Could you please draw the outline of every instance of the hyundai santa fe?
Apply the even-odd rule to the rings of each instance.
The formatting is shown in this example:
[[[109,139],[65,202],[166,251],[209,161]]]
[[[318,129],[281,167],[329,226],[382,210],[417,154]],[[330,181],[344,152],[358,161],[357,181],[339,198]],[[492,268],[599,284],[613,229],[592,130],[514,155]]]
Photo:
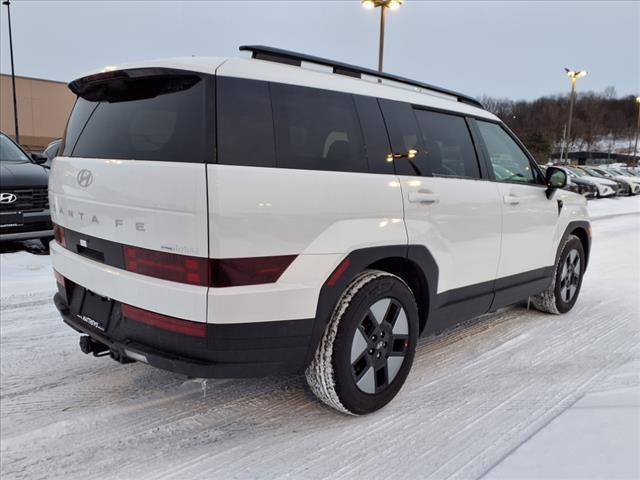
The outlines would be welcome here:
[[[544,176],[531,156],[508,128],[472,97],[416,81],[325,59],[267,47],[251,46],[238,58],[182,58],[123,65],[86,74],[68,85],[77,98],[50,176],[50,197],[56,236],[50,247],[59,290],[54,301],[66,323],[79,332],[82,351],[124,362],[137,361],[178,373],[200,377],[244,377],[304,373],[317,398],[341,412],[357,415],[379,410],[398,393],[412,367],[418,336],[429,334],[530,297],[537,309],[556,314],[567,312],[576,303],[589,256],[591,234],[584,197],[565,190],[566,172],[550,166]]]

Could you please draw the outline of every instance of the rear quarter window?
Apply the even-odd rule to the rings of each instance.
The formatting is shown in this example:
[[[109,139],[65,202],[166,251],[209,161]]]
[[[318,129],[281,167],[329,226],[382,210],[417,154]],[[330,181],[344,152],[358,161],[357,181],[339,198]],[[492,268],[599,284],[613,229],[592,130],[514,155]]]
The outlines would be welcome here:
[[[352,95],[346,93],[280,84],[271,84],[271,93],[275,132],[276,163],[278,167],[284,168],[358,172],[369,172],[365,154],[361,128]]]

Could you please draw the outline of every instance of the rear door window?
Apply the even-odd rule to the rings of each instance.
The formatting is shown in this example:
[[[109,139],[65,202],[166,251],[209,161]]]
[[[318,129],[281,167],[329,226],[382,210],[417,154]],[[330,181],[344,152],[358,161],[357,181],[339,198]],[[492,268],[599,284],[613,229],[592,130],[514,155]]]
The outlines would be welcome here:
[[[281,84],[271,84],[272,103],[275,129],[275,141],[277,166],[284,168],[355,172],[368,172],[362,135],[352,95],[345,93]]]
[[[201,76],[183,73],[179,75],[163,75],[146,78],[120,79],[104,82],[104,86],[85,91],[78,100],[69,121],[65,138],[65,154],[76,157],[134,160],[147,160],[202,163],[213,154],[210,138],[209,117],[207,95],[207,83]]]
[[[450,176],[472,178],[480,178],[479,164],[468,127],[464,118],[460,116],[423,110],[414,110],[423,138],[424,156],[419,157],[423,163],[423,169],[428,175],[439,176]]]

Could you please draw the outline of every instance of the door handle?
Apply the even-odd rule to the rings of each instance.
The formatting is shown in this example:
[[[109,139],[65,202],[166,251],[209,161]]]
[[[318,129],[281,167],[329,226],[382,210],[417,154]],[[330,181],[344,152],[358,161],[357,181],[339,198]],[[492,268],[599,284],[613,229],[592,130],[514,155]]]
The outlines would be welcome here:
[[[409,192],[408,195],[409,202],[415,203],[430,204],[438,203],[441,197],[437,194],[426,190],[421,190],[416,192]]]
[[[520,199],[518,196],[512,195],[504,195],[503,199],[506,204],[513,205],[517,205],[520,203]]]

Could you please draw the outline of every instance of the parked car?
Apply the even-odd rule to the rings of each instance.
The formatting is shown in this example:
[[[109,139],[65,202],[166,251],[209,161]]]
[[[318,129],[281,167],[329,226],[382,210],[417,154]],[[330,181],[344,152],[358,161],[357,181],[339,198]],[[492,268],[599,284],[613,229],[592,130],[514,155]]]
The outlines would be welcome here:
[[[614,182],[618,185],[617,194],[621,196],[628,195],[632,195],[632,184],[627,181],[617,177],[605,171],[606,170],[589,166],[582,166],[578,168],[580,168],[584,171],[593,176],[609,180]]]
[[[61,138],[54,140],[47,146],[43,152],[43,154],[47,157],[47,161],[44,165],[50,169],[51,164],[53,160],[58,154],[60,146],[62,142]]]
[[[39,239],[45,244],[52,239],[53,233],[50,215],[47,189],[48,171],[41,166],[47,158],[39,154],[29,154],[8,136],[0,131],[0,242],[16,240]]]
[[[597,197],[598,191],[596,184],[588,180],[584,180],[572,173],[568,170],[566,170],[567,175],[568,179],[565,189],[579,194],[583,196],[588,199]],[[545,173],[548,167],[545,165],[538,165]]]
[[[569,174],[570,178],[580,178],[581,180],[593,183],[597,189],[596,198],[603,198],[616,196],[620,186],[617,182],[609,180],[599,176],[594,176],[583,170],[577,167],[567,166],[562,166],[563,169]]]
[[[590,230],[585,198],[565,190],[566,172],[552,167],[543,175],[533,158],[508,128],[476,100],[466,95],[372,70],[267,47],[247,47],[253,58],[192,58],[132,64],[82,76],[68,85],[78,98],[70,117],[61,151],[52,164],[50,185],[56,236],[50,251],[59,287],[54,301],[65,322],[80,333],[84,353],[107,354],[121,362],[137,361],[198,378],[305,373],[312,391],[324,402],[342,412],[361,415],[381,408],[398,393],[412,367],[417,338],[530,297],[537,308],[557,314],[569,311],[576,302],[589,256]]]
[[[630,189],[630,194],[635,195],[640,193],[640,178],[632,173],[627,171],[620,168],[608,167],[604,169],[596,169],[599,170],[605,170],[605,172],[613,177],[616,181],[621,181],[629,185]]]

